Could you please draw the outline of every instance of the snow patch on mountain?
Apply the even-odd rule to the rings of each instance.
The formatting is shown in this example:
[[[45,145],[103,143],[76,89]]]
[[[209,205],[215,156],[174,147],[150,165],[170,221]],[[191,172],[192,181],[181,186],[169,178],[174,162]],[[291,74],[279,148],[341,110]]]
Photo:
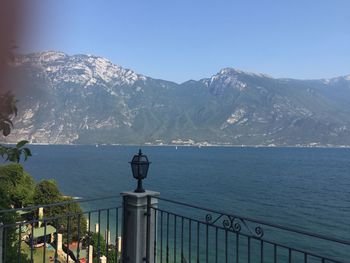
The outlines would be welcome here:
[[[44,68],[54,82],[63,81],[78,84],[85,84],[85,86],[92,86],[99,82],[115,85],[132,85],[138,81],[146,81],[146,77],[131,70],[112,63],[108,59],[91,55],[78,55],[70,56],[60,52],[47,51],[47,52],[34,53],[28,56],[22,56],[17,59],[16,64],[29,63]]]
[[[68,56],[65,53],[61,52],[48,51],[46,52],[39,53],[39,60],[42,62],[50,62],[64,59]]]

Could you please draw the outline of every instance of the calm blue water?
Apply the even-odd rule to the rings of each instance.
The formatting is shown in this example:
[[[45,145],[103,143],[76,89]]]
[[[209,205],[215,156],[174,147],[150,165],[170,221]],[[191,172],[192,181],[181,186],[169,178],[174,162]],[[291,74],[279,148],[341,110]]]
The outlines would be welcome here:
[[[161,192],[161,196],[224,211],[308,230],[350,240],[350,149],[273,148],[181,147],[143,147],[144,152],[152,162],[148,178],[143,182],[146,189]],[[35,179],[54,178],[64,194],[82,197],[94,197],[118,194],[126,190],[133,190],[137,184],[132,178],[129,162],[138,149],[138,147],[110,146],[32,146],[33,157],[25,163],[25,168]]]

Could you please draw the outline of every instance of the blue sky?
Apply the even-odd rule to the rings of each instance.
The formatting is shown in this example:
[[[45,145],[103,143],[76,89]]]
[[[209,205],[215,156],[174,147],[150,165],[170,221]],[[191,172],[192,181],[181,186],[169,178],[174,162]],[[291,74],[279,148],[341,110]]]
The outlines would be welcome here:
[[[25,22],[27,31],[26,41],[20,44],[22,52],[53,50],[63,51],[69,54],[88,53],[105,57],[115,63],[149,76],[179,82],[211,76],[226,66],[249,71],[266,73],[276,77],[287,77],[305,79],[324,78],[350,74],[350,0],[240,0],[215,0],[211,1],[199,0],[113,0],[32,0],[26,10],[35,18]]]

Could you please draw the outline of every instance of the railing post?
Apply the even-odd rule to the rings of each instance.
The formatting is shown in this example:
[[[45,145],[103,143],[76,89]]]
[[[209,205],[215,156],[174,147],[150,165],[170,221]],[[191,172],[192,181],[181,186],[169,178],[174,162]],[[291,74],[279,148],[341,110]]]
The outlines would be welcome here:
[[[5,238],[3,234],[4,230],[3,225],[4,224],[0,222],[0,263],[3,263],[3,248],[4,250],[3,245],[4,244],[3,239]]]
[[[154,263],[154,245],[156,237],[156,222],[154,221],[156,210],[150,208],[152,207],[157,208],[158,199],[154,197],[160,196],[158,192],[147,191],[143,193],[126,192],[120,193],[123,197],[123,214],[122,257],[122,263],[140,263],[144,262],[149,263]]]

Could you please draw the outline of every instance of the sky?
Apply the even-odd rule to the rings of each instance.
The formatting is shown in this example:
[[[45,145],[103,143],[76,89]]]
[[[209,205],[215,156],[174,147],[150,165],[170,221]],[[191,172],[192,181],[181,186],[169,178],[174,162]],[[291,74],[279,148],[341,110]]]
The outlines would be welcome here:
[[[326,78],[350,74],[350,0],[344,0],[170,0],[33,0],[27,1],[26,12],[29,16],[23,21],[24,37],[19,41],[20,51],[24,53],[49,50],[62,51],[71,55],[86,53],[102,56],[121,66],[132,69],[141,74],[180,83],[192,79],[196,80],[213,75],[223,68],[229,67],[252,72],[269,74],[274,77],[284,77],[302,79]]]

